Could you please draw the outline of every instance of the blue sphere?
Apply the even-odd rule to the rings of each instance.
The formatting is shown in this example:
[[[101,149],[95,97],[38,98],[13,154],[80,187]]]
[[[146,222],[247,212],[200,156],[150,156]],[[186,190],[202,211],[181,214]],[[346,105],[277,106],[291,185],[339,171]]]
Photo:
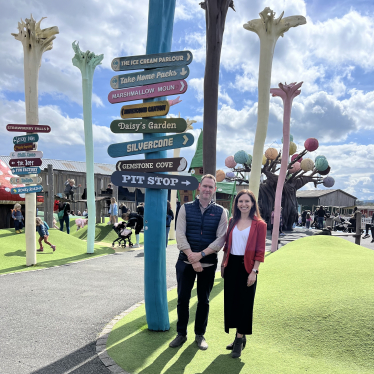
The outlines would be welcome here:
[[[294,139],[292,134],[290,134],[290,141],[293,142],[293,138]],[[281,140],[283,144],[283,136],[281,139]]]
[[[249,159],[249,155],[243,150],[239,150],[241,151],[236,152],[234,156],[235,163],[236,162],[240,164],[248,164]]]
[[[315,160],[315,166],[318,171],[325,171],[328,167],[328,162],[326,158],[322,157],[321,157]]]

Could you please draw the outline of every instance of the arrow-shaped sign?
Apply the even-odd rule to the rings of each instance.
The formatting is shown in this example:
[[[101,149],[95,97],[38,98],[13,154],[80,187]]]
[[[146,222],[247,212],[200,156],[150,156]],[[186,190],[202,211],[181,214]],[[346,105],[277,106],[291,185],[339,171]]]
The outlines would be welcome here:
[[[17,184],[38,184],[42,182],[42,178],[40,177],[13,177],[10,179],[10,183],[14,185]]]
[[[181,183],[186,185],[187,187],[190,183],[187,179],[185,182],[181,182]]]
[[[184,141],[183,144],[184,145],[188,142],[188,138],[184,133],[183,137]]]
[[[183,67],[180,73],[182,76],[186,76],[184,75],[189,74],[189,69],[187,70],[186,71],[184,67]],[[183,77],[186,78],[188,77]]]
[[[13,175],[22,175],[35,174],[39,174],[41,173],[41,169],[38,167],[15,167],[17,168],[12,168],[11,171]]]
[[[181,80],[180,82],[181,86],[180,91],[181,93],[183,91],[184,93],[184,86],[185,88],[184,82],[186,81]]]
[[[190,53],[187,53],[187,60],[188,62],[191,57]]]
[[[23,187],[11,188],[11,194],[15,194],[30,193],[40,192],[43,190],[43,186],[37,185],[39,186],[29,186]]]

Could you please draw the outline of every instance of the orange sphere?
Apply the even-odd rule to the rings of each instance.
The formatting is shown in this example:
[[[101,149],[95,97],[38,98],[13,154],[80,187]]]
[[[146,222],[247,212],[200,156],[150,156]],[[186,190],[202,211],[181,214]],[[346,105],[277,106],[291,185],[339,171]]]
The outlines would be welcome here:
[[[221,182],[225,179],[226,175],[224,171],[222,170],[217,170],[216,174],[216,178],[217,182]]]
[[[265,153],[266,158],[270,160],[274,160],[276,159],[278,155],[278,151],[274,148],[268,148]]]

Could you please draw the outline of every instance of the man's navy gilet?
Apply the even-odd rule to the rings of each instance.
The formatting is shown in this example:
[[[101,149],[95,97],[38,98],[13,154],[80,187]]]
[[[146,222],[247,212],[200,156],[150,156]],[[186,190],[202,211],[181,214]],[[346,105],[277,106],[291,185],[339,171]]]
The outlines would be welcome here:
[[[186,212],[186,237],[192,252],[200,252],[207,248],[213,242],[217,239],[216,233],[223,211],[223,207],[213,202],[212,201],[202,215],[198,198],[194,202],[186,203],[184,204]],[[213,253],[202,258],[199,262],[206,263],[217,263],[217,254]],[[179,260],[188,261],[186,254],[182,251],[180,251]]]

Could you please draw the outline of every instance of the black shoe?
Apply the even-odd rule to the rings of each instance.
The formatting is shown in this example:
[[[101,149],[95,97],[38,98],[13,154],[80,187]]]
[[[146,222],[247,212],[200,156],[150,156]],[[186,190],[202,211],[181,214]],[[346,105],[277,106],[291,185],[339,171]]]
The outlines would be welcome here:
[[[236,337],[234,342],[233,349],[231,355],[232,358],[238,358],[241,356],[241,352],[243,348],[243,338],[240,338]]]
[[[370,243],[374,243],[374,239],[370,241],[372,242]]]
[[[175,339],[169,344],[169,347],[174,348],[178,347],[185,343],[187,340],[187,336],[177,335]]]
[[[235,338],[233,342],[233,343],[230,344],[226,346],[227,351],[228,350],[232,350],[235,342]],[[245,348],[246,344],[246,338],[244,334],[243,336],[243,349]]]
[[[371,236],[367,234],[363,236],[362,239],[365,239],[370,237]]]
[[[196,335],[195,340],[199,349],[204,350],[208,349],[208,345],[203,335]]]

